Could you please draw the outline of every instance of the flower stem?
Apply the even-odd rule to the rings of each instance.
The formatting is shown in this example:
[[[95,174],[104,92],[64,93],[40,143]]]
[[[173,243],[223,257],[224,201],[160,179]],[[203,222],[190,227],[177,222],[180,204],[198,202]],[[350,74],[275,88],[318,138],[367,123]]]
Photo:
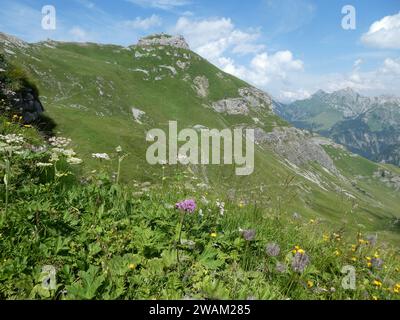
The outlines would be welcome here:
[[[180,219],[180,224],[178,238],[177,253],[177,257],[178,267],[180,263],[179,249],[179,246],[181,242],[182,231],[185,217],[186,213],[185,211],[182,211]]]

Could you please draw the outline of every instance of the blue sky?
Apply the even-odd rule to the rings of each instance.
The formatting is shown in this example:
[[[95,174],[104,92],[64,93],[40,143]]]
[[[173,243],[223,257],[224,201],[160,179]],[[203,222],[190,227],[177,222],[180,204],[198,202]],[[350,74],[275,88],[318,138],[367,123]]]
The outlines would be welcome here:
[[[156,32],[182,33],[194,50],[224,70],[248,81],[272,94],[275,98],[284,101],[307,97],[320,88],[330,91],[351,87],[363,94],[371,95],[386,94],[397,94],[400,86],[400,0],[394,0],[249,0],[245,1],[229,0],[97,0],[73,0],[67,1],[53,0],[0,0],[0,31],[14,35],[30,42],[51,39],[67,41],[88,41],[126,45],[134,44],[140,36]],[[43,30],[41,26],[42,15],[41,10],[44,5],[52,5],[56,8],[57,30]],[[356,10],[356,30],[346,30],[342,29],[342,7],[351,4]]]

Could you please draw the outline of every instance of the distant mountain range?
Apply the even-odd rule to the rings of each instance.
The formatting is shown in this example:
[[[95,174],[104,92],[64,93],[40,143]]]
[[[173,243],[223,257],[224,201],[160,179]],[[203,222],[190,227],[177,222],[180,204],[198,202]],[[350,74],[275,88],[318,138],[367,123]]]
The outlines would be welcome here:
[[[359,94],[352,89],[348,88],[331,93],[320,90],[307,99],[296,101],[290,104],[276,104],[275,111],[282,117],[297,127],[309,130],[331,138],[336,142],[345,146],[351,151],[378,162],[386,162],[400,166],[400,98],[392,96],[366,97]]]

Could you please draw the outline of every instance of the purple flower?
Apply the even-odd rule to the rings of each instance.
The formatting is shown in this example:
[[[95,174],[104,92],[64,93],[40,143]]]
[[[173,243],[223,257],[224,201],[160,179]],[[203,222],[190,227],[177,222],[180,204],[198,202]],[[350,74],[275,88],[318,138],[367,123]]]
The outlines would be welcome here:
[[[287,267],[286,264],[285,264],[281,262],[277,262],[276,266],[275,267],[275,271],[279,273],[285,273],[287,271]]]
[[[384,261],[382,259],[378,258],[372,258],[371,260],[371,264],[373,268],[380,269],[381,269],[384,263]]]
[[[280,253],[280,248],[278,244],[274,243],[269,243],[266,247],[266,253],[271,257],[275,257],[279,255]]]
[[[310,263],[310,259],[307,254],[303,253],[297,252],[294,257],[292,261],[292,267],[293,271],[300,273],[302,273],[308,265]]]
[[[196,204],[194,200],[192,199],[189,199],[176,203],[175,208],[188,213],[192,213],[194,212],[196,208]]]
[[[247,241],[252,241],[254,240],[256,235],[256,231],[253,229],[249,229],[251,230],[243,230],[241,231],[242,233],[243,238]]]

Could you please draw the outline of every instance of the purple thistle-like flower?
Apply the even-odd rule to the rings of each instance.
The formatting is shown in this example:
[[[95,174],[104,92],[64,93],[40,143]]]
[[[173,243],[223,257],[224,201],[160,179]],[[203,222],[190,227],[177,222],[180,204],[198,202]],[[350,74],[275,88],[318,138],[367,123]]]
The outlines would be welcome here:
[[[266,253],[271,257],[275,257],[279,255],[280,253],[280,248],[278,244],[274,243],[269,243],[266,247]]]
[[[247,230],[242,230],[242,234],[243,238],[247,241],[252,241],[254,240],[256,235],[256,231],[254,229],[251,229]]]
[[[297,252],[294,257],[292,261],[292,267],[293,271],[300,273],[302,273],[308,265],[310,261],[310,260],[307,254],[303,253]]]
[[[188,213],[193,213],[196,209],[196,204],[194,200],[192,199],[189,199],[176,203],[175,208],[179,210],[184,211]]]
[[[369,245],[371,246],[375,246],[377,243],[377,235],[368,235],[366,236],[366,240],[367,240]]]
[[[285,273],[287,271],[287,267],[286,264],[285,264],[281,262],[277,262],[276,266],[275,267],[275,271],[279,273]]]
[[[384,263],[384,261],[382,259],[378,258],[372,258],[371,260],[371,264],[373,268],[377,269],[381,269]]]

